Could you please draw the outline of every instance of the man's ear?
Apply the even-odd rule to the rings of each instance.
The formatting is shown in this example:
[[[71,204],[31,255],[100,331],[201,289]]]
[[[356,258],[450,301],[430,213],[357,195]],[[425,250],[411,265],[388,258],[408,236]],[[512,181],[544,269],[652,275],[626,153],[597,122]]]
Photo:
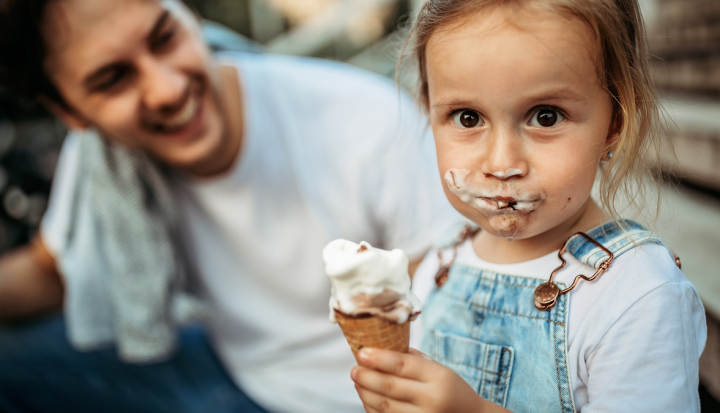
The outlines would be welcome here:
[[[40,96],[38,100],[47,110],[57,117],[60,118],[68,129],[86,129],[92,126],[91,124],[66,105],[56,102],[44,96]]]

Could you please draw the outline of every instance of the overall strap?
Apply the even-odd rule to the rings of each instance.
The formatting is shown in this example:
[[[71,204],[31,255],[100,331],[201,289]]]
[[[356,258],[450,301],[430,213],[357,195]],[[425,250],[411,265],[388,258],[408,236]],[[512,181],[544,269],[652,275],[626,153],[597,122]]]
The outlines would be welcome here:
[[[654,243],[665,247],[680,268],[680,260],[660,238],[636,222],[626,219],[619,221],[610,221],[587,232],[587,234],[613,253],[615,258],[637,246],[647,243]],[[607,257],[605,252],[588,240],[581,236],[575,235],[568,240],[566,248],[576,259],[596,269],[600,266]]]

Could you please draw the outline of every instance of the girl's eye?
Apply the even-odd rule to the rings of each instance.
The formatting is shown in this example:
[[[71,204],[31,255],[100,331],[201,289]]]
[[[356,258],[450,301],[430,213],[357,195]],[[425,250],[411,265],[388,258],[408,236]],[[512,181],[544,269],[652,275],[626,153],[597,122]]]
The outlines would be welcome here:
[[[472,128],[479,125],[483,123],[479,113],[473,110],[464,109],[456,112],[452,117],[453,123],[459,127],[464,128]]]
[[[557,110],[549,108],[542,108],[533,113],[530,119],[529,123],[531,126],[542,127],[551,127],[556,125],[563,121],[564,119],[563,115]]]

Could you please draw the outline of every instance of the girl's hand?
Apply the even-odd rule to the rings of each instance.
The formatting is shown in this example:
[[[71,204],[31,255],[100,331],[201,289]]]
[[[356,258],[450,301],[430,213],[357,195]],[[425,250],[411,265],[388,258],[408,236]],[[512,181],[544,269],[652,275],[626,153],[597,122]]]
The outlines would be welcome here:
[[[484,400],[458,375],[447,367],[435,362],[419,351],[411,348],[409,355],[387,350],[364,348],[359,355],[360,365],[353,368],[351,375],[367,413],[387,413],[400,412],[404,413],[437,412],[449,413],[454,412],[508,412],[504,408]]]

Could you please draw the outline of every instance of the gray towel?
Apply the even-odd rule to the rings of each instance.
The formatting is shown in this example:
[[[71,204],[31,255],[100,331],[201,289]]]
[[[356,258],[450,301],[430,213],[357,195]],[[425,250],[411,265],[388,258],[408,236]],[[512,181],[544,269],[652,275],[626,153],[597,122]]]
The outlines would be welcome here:
[[[188,268],[183,256],[179,226],[179,216],[167,177],[157,164],[143,152],[126,148],[103,139],[93,131],[87,131],[76,136],[79,151],[79,162],[71,220],[64,249],[59,256],[60,267],[67,280],[66,314],[71,342],[80,349],[93,349],[115,341],[121,359],[134,363],[146,363],[160,361],[170,356],[175,348],[175,325],[194,317],[201,317],[206,314],[205,306],[187,292]]]

